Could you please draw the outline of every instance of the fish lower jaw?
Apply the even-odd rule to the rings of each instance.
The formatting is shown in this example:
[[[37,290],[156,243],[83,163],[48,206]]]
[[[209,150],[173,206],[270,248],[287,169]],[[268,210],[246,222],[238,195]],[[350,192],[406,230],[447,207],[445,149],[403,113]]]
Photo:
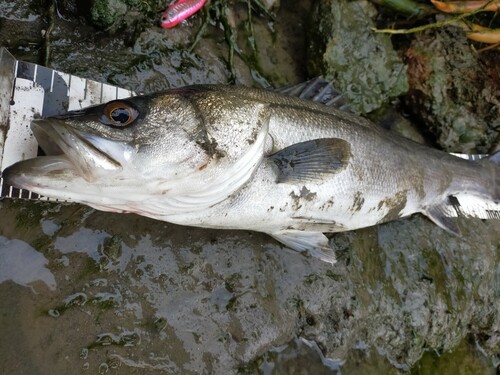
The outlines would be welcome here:
[[[95,173],[90,173],[76,165],[72,161],[66,154],[61,155],[41,156],[16,163],[2,171],[2,177],[7,184],[17,188],[28,190],[41,195],[56,199],[76,201],[81,201],[78,199],[74,199],[71,195],[78,195],[73,192],[80,190],[85,189],[85,186],[91,186],[96,179]]]
[[[69,173],[74,177],[77,175],[73,165],[65,155],[58,155],[56,156],[43,156],[19,162],[12,165],[7,168],[2,172],[2,176],[9,185],[23,189],[26,189],[34,191],[45,185],[44,180],[57,180],[64,173],[68,174],[68,171],[72,171]]]

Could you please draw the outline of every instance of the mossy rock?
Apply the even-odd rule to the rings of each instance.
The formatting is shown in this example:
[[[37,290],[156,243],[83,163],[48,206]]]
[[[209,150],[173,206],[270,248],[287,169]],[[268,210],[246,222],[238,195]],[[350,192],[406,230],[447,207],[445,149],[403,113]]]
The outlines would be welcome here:
[[[428,132],[434,135],[438,144],[447,151],[452,152],[472,153],[476,152],[487,153],[497,137],[500,124],[500,109],[498,91],[498,67],[494,62],[473,52],[460,29],[451,27],[446,29],[432,30],[416,35],[410,47],[405,53],[408,66],[408,73],[410,88],[406,101],[411,112],[422,121]]]
[[[98,1],[93,1],[91,9],[91,18],[93,25],[99,28],[103,29],[107,29],[113,26],[119,20],[124,17],[129,7],[125,4],[131,1],[126,2],[118,0],[100,0]]]
[[[365,0],[352,1],[322,0],[317,3],[312,15],[310,42],[309,46],[308,69],[311,76],[323,75],[332,79],[337,89],[345,93],[352,109],[360,113],[369,113],[379,108],[393,98],[405,94],[409,88],[406,76],[406,68],[401,59],[395,51],[388,35],[375,33],[371,30],[375,25],[372,19],[376,14],[376,10],[372,4]]]

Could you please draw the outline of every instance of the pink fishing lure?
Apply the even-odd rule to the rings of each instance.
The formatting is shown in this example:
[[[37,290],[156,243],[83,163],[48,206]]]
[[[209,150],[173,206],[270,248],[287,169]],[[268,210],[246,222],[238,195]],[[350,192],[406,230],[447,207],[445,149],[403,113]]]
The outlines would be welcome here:
[[[169,6],[161,15],[160,21],[163,28],[171,28],[175,26],[179,23],[183,21],[195,13],[205,4],[207,0],[180,0],[175,3]]]

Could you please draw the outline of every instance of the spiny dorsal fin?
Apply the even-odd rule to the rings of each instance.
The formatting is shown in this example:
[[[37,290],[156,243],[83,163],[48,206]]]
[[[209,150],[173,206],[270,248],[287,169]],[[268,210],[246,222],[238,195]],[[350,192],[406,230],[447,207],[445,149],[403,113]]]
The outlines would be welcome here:
[[[296,251],[303,253],[308,252],[310,255],[333,265],[336,261],[334,250],[330,248],[328,239],[322,232],[311,232],[295,230],[287,230],[274,233],[269,233],[271,236],[288,247]]]
[[[331,81],[327,80],[322,77],[318,77],[308,81],[297,84],[279,88],[274,90],[274,91],[303,99],[306,99],[345,111],[350,111],[348,102],[343,93],[335,89]]]
[[[268,157],[277,167],[278,172],[277,183],[284,183],[312,181],[322,180],[326,176],[338,173],[346,167],[350,158],[350,145],[347,141],[336,138],[324,138],[298,143],[287,147]]]

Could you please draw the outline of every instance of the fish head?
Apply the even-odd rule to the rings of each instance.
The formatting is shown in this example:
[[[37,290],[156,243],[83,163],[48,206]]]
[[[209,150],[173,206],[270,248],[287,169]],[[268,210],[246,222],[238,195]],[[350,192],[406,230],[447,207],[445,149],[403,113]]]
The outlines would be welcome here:
[[[4,171],[3,176],[10,185],[30,190],[42,195],[88,203],[93,200],[120,201],[125,194],[129,199],[139,199],[155,190],[155,194],[164,194],[178,182],[206,167],[212,161],[204,140],[204,128],[201,117],[195,107],[181,95],[165,94],[135,97],[114,101],[80,110],[69,112],[64,115],[34,120],[31,126],[33,133],[45,155],[19,162]]]
[[[118,212],[134,212],[156,218],[169,212],[201,210],[224,200],[248,181],[262,160],[266,143],[269,118],[266,105],[230,94],[226,95],[212,88],[182,88],[160,93],[117,100],[61,115],[32,121],[32,131],[45,155],[16,163],[3,171],[3,178],[10,185],[53,198],[83,203],[99,209]]]

